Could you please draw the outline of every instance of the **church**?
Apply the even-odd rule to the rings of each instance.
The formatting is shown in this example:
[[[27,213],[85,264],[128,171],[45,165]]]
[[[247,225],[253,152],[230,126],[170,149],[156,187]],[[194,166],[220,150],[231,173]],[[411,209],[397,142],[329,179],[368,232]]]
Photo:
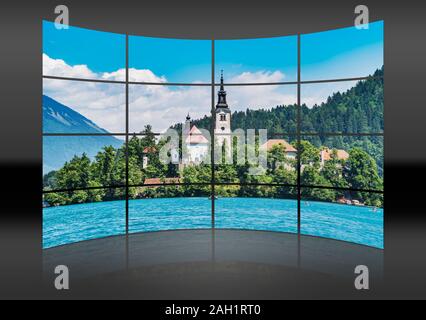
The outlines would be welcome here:
[[[192,125],[189,113],[183,126],[183,141],[185,141],[185,152],[183,152],[182,165],[201,164],[208,156],[210,144],[210,133],[205,129],[199,129],[196,125]],[[226,96],[226,92],[224,88],[223,75],[222,71],[220,81],[220,88],[218,92],[218,96],[217,103],[215,107],[215,120],[214,136],[216,141],[215,148],[222,148],[225,144],[225,154],[228,159],[231,159],[232,152],[231,143],[232,139],[231,116],[231,111],[227,103]],[[282,145],[285,149],[285,156],[290,159],[296,159],[297,150],[284,139],[269,139],[264,145],[267,151],[271,150],[272,147],[276,145]]]
[[[183,134],[186,147],[186,152],[185,152],[182,160],[184,164],[199,164],[205,160],[208,155],[209,150],[210,140],[203,134],[201,130],[194,125],[191,124],[191,119],[188,113],[183,129]],[[214,135],[217,142],[215,147],[222,147],[225,143],[225,151],[229,157],[232,151],[231,148],[231,111],[226,100],[226,91],[224,90],[223,75],[223,71],[221,74],[220,90],[218,92],[218,100],[215,109],[215,122]],[[211,135],[206,132],[204,133],[208,136]]]

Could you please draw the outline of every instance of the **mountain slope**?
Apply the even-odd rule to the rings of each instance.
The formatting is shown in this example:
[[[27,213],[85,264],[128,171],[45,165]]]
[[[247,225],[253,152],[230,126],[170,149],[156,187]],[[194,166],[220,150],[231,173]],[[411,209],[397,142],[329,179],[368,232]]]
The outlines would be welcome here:
[[[326,102],[309,108],[304,104],[301,108],[302,132],[328,132],[359,133],[382,132],[384,127],[383,112],[383,78],[377,78],[383,76],[383,68],[376,71],[373,77],[358,82],[355,86],[343,93],[338,92],[329,97]],[[240,128],[244,130],[255,128],[268,129],[268,134],[281,133],[294,133],[297,129],[297,105],[281,105],[269,109],[265,109],[238,111],[233,112],[231,116],[231,125],[232,129]],[[205,116],[204,118],[192,121],[198,128],[210,128],[210,116]],[[180,128],[179,124],[174,126],[174,128]]]
[[[384,107],[383,82],[383,68],[374,72],[374,77],[371,77],[366,80],[360,81],[353,87],[342,93],[338,92],[329,97],[326,102],[312,107],[302,106],[302,130],[306,132],[324,132],[367,133],[376,133],[383,132],[384,126],[384,119],[383,115]]]
[[[43,173],[45,174],[53,170],[59,169],[65,162],[70,160],[75,155],[80,155],[85,153],[92,159],[105,146],[111,145],[115,147],[120,147],[124,142],[112,136],[43,136]],[[43,133],[109,133],[106,130],[101,128],[93,122],[79,113],[47,96],[43,95]]]
[[[384,71],[383,67],[374,73],[374,77],[361,81],[345,92],[337,92],[330,96],[326,102],[309,108],[303,104],[301,108],[302,131],[320,133],[328,132],[337,133],[379,133],[384,131],[384,116],[383,77]],[[279,106],[268,109],[251,110],[232,112],[231,125],[232,130],[239,128],[245,130],[255,128],[267,129],[270,138],[275,133],[295,133],[297,129],[297,106],[293,105]],[[366,136],[362,137],[352,136],[305,136],[301,139],[309,141],[318,147],[323,146],[348,150],[354,147],[360,147],[367,151],[375,160],[379,167],[379,174],[382,174],[383,160],[383,138],[379,136]],[[205,116],[204,118],[192,121],[199,128],[210,128],[210,116]],[[291,135],[288,140],[293,143],[297,137]],[[180,130],[181,124],[173,127]]]
[[[43,95],[42,106],[43,104],[43,132],[46,133],[107,133],[106,130],[101,128],[91,121],[79,113],[68,107],[45,95]]]

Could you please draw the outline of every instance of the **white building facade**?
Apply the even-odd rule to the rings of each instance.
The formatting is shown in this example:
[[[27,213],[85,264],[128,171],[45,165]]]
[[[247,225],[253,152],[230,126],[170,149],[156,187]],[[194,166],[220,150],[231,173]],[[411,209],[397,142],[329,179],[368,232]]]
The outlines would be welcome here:
[[[216,141],[215,147],[219,150],[225,148],[225,154],[227,159],[232,159],[232,145],[231,116],[231,111],[227,104],[226,97],[226,91],[224,90],[223,77],[223,72],[221,75],[221,82],[220,89],[218,92],[218,99],[215,110],[215,129],[214,127],[215,143]]]

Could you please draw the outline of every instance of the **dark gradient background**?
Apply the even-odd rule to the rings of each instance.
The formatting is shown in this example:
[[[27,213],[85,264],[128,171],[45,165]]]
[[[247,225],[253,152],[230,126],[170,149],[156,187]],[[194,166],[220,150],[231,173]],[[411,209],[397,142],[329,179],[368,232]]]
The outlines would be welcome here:
[[[364,297],[373,298],[426,298],[426,216],[423,187],[426,169],[426,149],[424,140],[426,136],[425,80],[426,62],[425,22],[426,4],[418,1],[370,1],[366,3],[357,1],[239,1],[122,1],[3,1],[0,6],[1,72],[0,146],[1,186],[0,231],[0,298],[35,298],[52,297],[52,292],[47,293],[42,289],[41,210],[41,122],[42,62],[41,19],[54,20],[54,7],[62,3],[70,7],[70,25],[113,32],[165,37],[200,38],[230,38],[261,37],[314,32],[353,25],[355,5],[367,4],[370,10],[370,20],[385,20],[385,181],[385,280],[381,288]],[[303,283],[297,283],[294,289],[298,297],[303,297]]]

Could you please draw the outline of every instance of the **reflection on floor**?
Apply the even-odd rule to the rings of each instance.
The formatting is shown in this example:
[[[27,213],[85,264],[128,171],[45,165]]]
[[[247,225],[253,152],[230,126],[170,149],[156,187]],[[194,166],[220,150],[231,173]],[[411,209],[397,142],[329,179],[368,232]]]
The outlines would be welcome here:
[[[133,234],[87,241],[44,250],[43,255],[43,264],[45,284],[54,295],[53,283],[55,266],[61,264],[69,267],[70,275],[70,297],[105,297],[155,299],[259,299],[349,297],[359,296],[360,292],[354,289],[355,266],[362,264],[369,267],[371,290],[380,283],[383,276],[383,251],[378,249],[335,240],[284,233],[238,230],[183,230]]]

